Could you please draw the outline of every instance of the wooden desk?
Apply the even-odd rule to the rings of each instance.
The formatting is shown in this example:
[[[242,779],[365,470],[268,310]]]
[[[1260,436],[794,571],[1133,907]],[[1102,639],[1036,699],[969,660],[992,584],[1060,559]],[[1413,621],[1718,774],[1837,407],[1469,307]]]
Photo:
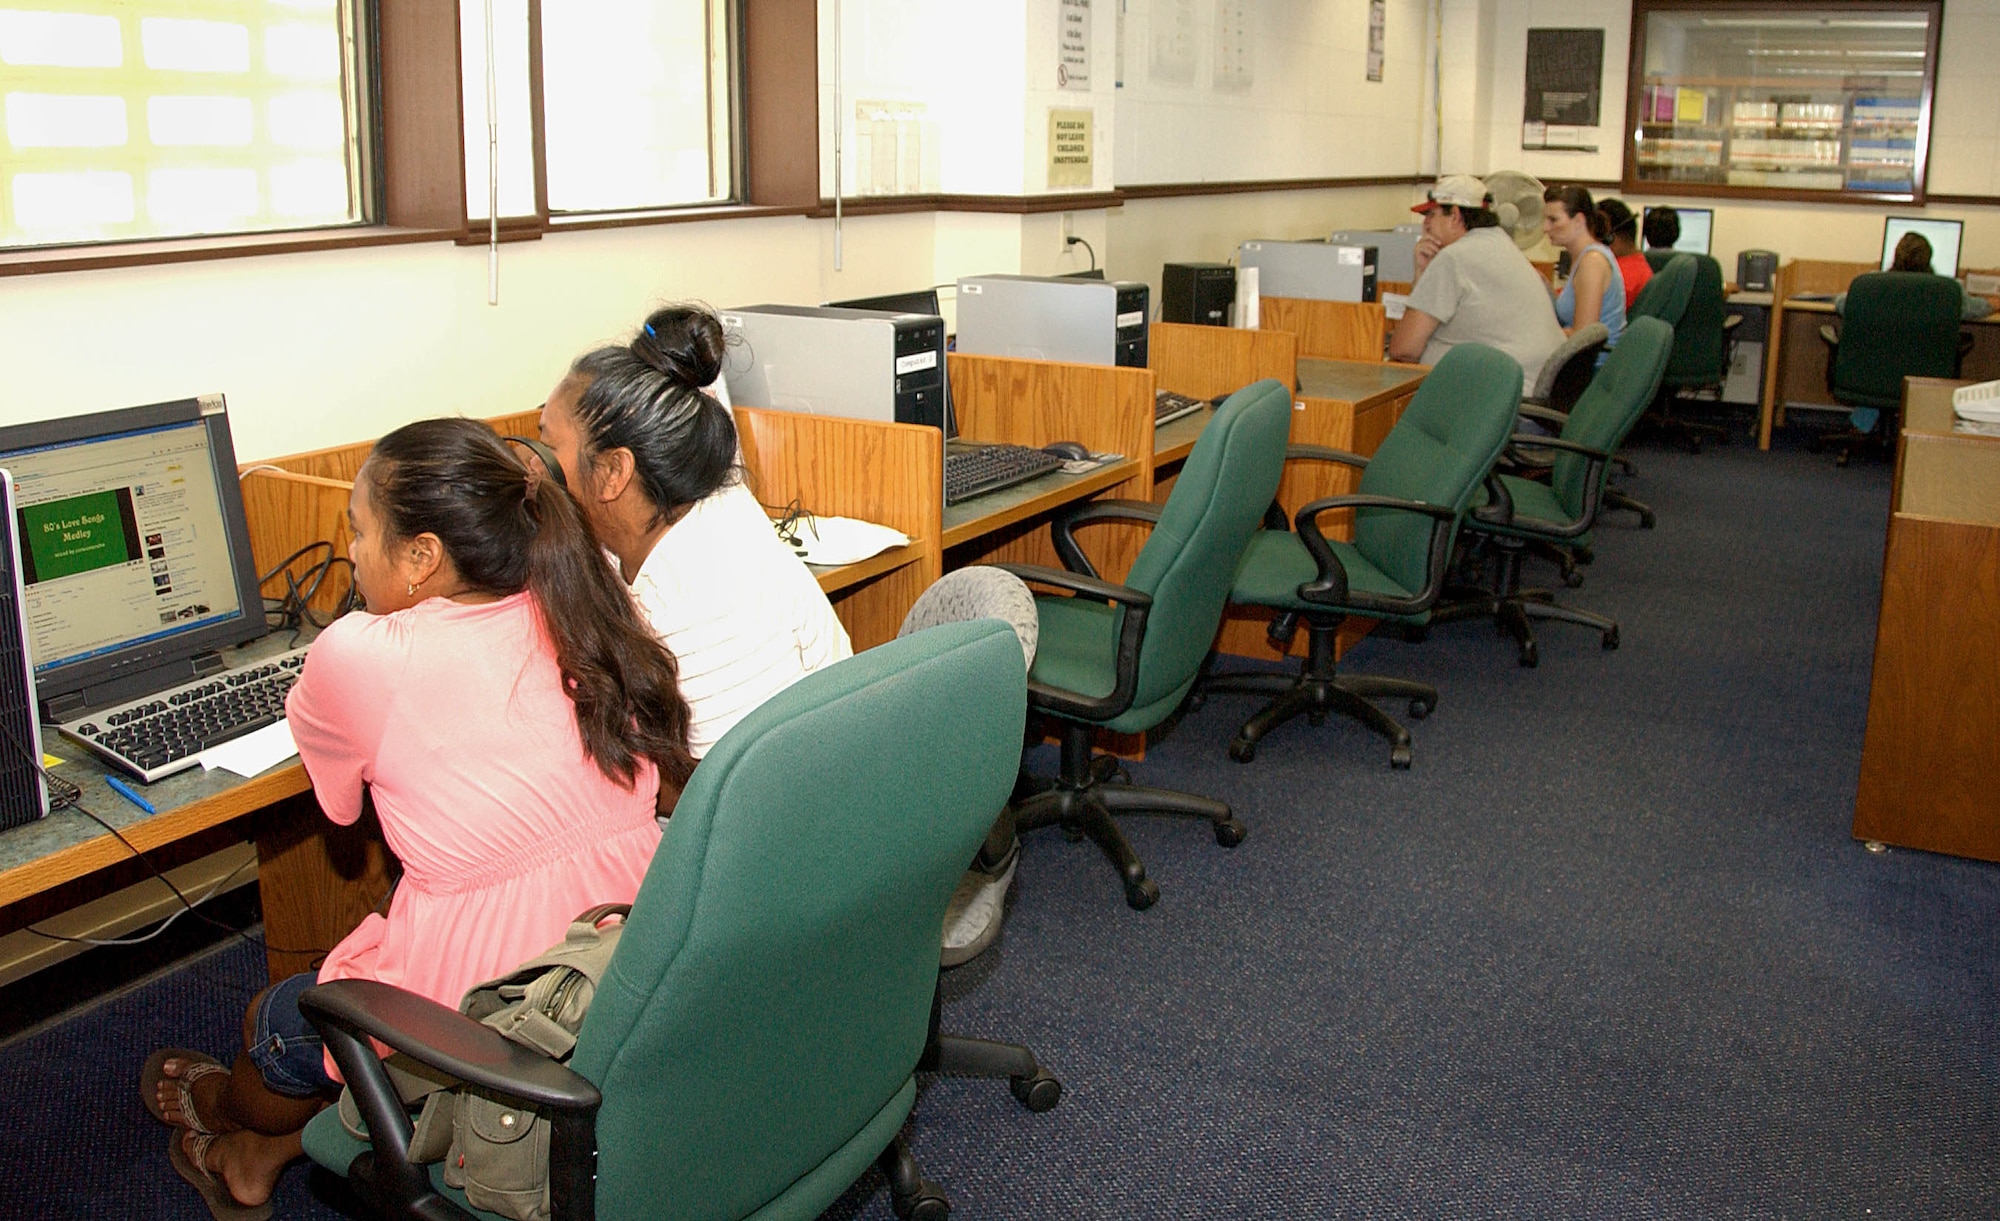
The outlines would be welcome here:
[[[271,946],[326,951],[388,893],[389,859],[369,827],[336,828],[319,813],[304,768],[296,758],[248,780],[220,771],[189,770],[138,788],[159,812],[148,815],[110,789],[96,757],[63,739],[51,738],[44,747],[67,761],[54,772],[82,789],[81,805],[117,829],[131,847],[74,807],[0,835],[0,931],[11,931],[102,893],[78,890],[92,876],[109,870],[118,876],[113,888],[151,875],[132,855],[134,848],[165,869],[192,857],[173,853],[179,845],[198,845],[197,855],[248,837],[256,843],[267,940]],[[226,654],[232,670],[286,650],[289,634],[275,634]],[[268,953],[273,979],[308,968],[318,953]]]
[[[2000,862],[2000,438],[1953,431],[1949,391],[1962,382],[1915,378],[1906,380],[1904,414],[1885,555],[1881,605],[1853,830],[1856,838]]]

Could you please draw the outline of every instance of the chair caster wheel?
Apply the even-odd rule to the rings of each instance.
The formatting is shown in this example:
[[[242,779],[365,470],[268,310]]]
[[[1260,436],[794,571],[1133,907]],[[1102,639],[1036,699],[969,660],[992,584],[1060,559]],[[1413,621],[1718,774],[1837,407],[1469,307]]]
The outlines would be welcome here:
[[[1256,743],[1239,738],[1232,741],[1228,748],[1228,754],[1234,760],[1240,763],[1247,764],[1254,760],[1256,752]]]
[[[1129,906],[1136,911],[1148,910],[1158,900],[1160,892],[1156,883],[1148,878],[1135,883],[1128,883],[1126,887],[1126,898]]]
[[[1534,642],[1522,644],[1519,655],[1519,666],[1526,668],[1534,668],[1538,666],[1538,649]]]
[[[1010,1079],[1010,1088],[1019,1102],[1032,1113],[1041,1113],[1050,1110],[1060,1101],[1062,1090],[1060,1082],[1043,1068],[1032,1077],[1015,1077]]]
[[[1418,625],[1406,625],[1403,630],[1403,638],[1406,642],[1414,644],[1422,643],[1428,638],[1428,626]]]
[[[919,1180],[917,1190],[908,1197],[898,1198],[892,1193],[892,1210],[901,1221],[946,1221],[950,1214],[950,1202],[939,1185],[927,1179]]]
[[[1081,826],[1065,823],[1062,827],[1062,832],[1066,841],[1070,843],[1079,843],[1085,838],[1085,833]]]
[[[1565,586],[1572,589],[1579,588],[1584,584],[1584,578],[1581,572],[1571,569],[1563,574],[1562,578]]]
[[[1392,747],[1390,762],[1393,770],[1408,770],[1412,767],[1413,757],[1412,748],[1406,744]]]
[[[1608,651],[1616,650],[1620,643],[1619,631],[1615,626],[1603,633],[1601,640],[1602,649]]]
[[[1653,513],[1647,513],[1641,516],[1640,523],[1640,528],[1644,530],[1651,530],[1655,528],[1656,518]]]
[[[1185,704],[1185,709],[1188,714],[1199,712],[1206,702],[1206,695],[1198,692],[1187,697]]]
[[[1226,848],[1232,848],[1240,844],[1247,835],[1247,826],[1236,819],[1232,817],[1214,824],[1214,834],[1217,844]]]
[[[1413,698],[1409,703],[1407,711],[1409,716],[1413,719],[1420,720],[1427,718],[1433,710],[1433,703],[1423,698]]]
[[[1324,724],[1326,719],[1326,713],[1318,711],[1312,711],[1307,714],[1309,724],[1313,726],[1319,726]]]

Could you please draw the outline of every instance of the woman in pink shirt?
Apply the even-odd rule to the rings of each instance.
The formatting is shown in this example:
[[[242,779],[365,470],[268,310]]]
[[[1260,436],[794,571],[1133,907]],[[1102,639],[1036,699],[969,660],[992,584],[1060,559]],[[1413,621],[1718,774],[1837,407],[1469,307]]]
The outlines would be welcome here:
[[[319,970],[276,983],[252,1002],[233,1069],[181,1052],[154,1057],[150,1107],[180,1129],[170,1150],[177,1169],[207,1195],[262,1207],[287,1163],[300,1155],[300,1131],[335,1087],[316,1030],[298,1013],[298,994],[317,981],[358,977],[393,984],[452,1007],[470,985],[507,972],[561,939],[571,918],[588,906],[633,900],[660,839],[655,812],[662,786],[676,794],[693,767],[674,660],[641,618],[621,580],[605,565],[573,499],[522,464],[485,424],[434,419],[402,427],[379,441],[356,480],[349,507],[355,580],[370,613],[345,616],[320,635],[288,700],[288,718],[322,809],[335,823],[353,823],[369,798],[404,871],[385,915],[370,915],[331,952]]]

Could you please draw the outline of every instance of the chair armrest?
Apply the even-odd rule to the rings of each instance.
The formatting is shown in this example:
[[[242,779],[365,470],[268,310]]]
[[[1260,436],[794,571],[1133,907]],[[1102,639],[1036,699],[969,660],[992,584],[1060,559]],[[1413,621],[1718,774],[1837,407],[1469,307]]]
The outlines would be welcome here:
[[[1073,527],[1093,521],[1120,520],[1157,524],[1164,506],[1148,501],[1114,498],[1076,502],[1058,513],[1051,523],[1051,541],[1063,566],[1071,572],[1094,578],[1098,577],[1097,571],[1074,538]]]
[[[1531,434],[1516,434],[1510,437],[1510,443],[1535,448],[1544,448],[1568,451],[1599,460],[1606,460],[1611,456],[1605,451],[1575,442],[1552,436]]]
[[[1285,457],[1286,461],[1301,460],[1335,462],[1358,468],[1366,468],[1371,458],[1352,452],[1330,447],[1301,443],[1287,445]]]
[[[1031,680],[1028,685],[1031,705],[1048,711],[1089,720],[1109,720],[1128,710],[1136,693],[1139,657],[1143,644],[1146,623],[1153,600],[1149,594],[1088,575],[1038,565],[1014,563],[1001,563],[992,565],[1027,581],[1071,590],[1081,596],[1113,602],[1124,608],[1116,652],[1116,676],[1114,688],[1107,696],[1093,697]]]
[[[1568,413],[1555,409],[1531,400],[1523,400],[1519,410],[1520,415],[1561,426],[1567,424],[1569,417]]]
[[[1818,326],[1818,335],[1829,348],[1837,348],[1839,343],[1839,334],[1832,324]]]
[[[321,1033],[352,1094],[371,1137],[371,1188],[399,1200],[412,1215],[442,1204],[445,1217],[458,1211],[434,1192],[427,1172],[409,1160],[410,1119],[369,1038],[489,1092],[551,1112],[550,1185],[554,1217],[594,1216],[595,1139],[594,1121],[602,1096],[588,1078],[437,1002],[380,982],[354,979],[319,984],[300,995],[300,1009]]]
[[[1326,512],[1346,508],[1377,508],[1420,513],[1436,520],[1432,543],[1432,579],[1416,600],[1379,607],[1399,613],[1413,613],[1434,599],[1442,581],[1443,554],[1459,514],[1450,509],[1422,502],[1369,494],[1351,494],[1317,499],[1302,507],[1296,516],[1296,530],[1319,570],[1319,579],[1299,586],[1298,595],[1304,601],[1327,605],[1352,606],[1346,573],[1318,525],[1318,518]],[[1445,541],[1440,548],[1440,534]]]
[[[1723,330],[1726,332],[1732,331],[1743,323],[1744,319],[1743,315],[1737,314],[1730,314],[1725,319],[1723,323]]]

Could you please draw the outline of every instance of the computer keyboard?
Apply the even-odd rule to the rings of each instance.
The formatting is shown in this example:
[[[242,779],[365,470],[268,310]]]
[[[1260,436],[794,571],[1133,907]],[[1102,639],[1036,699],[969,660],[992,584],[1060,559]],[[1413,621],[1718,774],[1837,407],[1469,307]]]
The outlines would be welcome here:
[[[1157,427],[1197,412],[1211,405],[1208,401],[1191,397],[1166,390],[1157,390],[1156,394],[1155,423]]]
[[[945,462],[945,504],[955,504],[972,497],[1015,485],[1058,469],[1063,465],[1062,459],[1038,449],[1008,444],[995,444],[949,453]]]
[[[58,726],[62,733],[147,783],[196,765],[201,750],[245,735],[284,718],[286,695],[302,669],[307,650],[301,647],[254,666],[218,673],[126,704],[101,709]]]

